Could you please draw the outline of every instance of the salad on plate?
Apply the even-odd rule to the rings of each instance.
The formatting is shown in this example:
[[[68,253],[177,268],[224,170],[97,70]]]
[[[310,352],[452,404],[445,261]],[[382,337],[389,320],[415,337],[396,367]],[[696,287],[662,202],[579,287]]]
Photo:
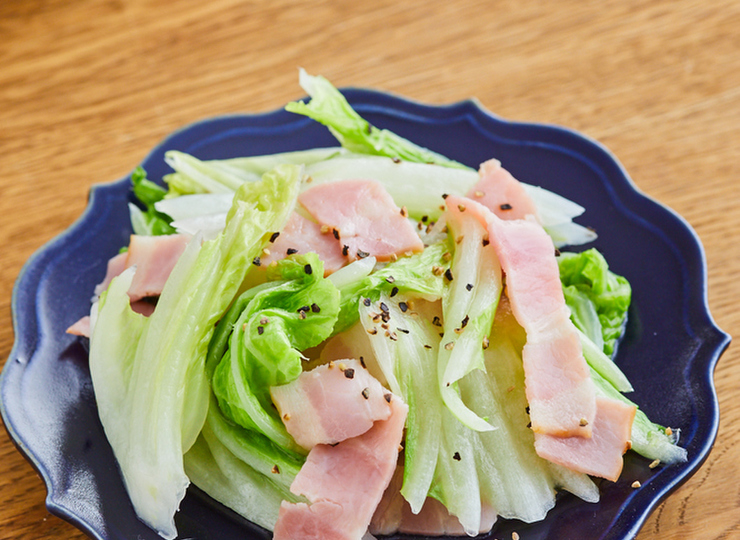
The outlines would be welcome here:
[[[167,540],[177,537],[174,517],[190,483],[249,520],[273,532],[276,539],[359,539],[396,533],[473,536],[490,531],[498,518],[533,522],[544,519],[562,490],[591,503],[599,500],[598,482],[618,480],[626,451],[639,453],[657,467],[687,460],[676,431],[655,424],[626,396],[633,387],[612,359],[624,330],[632,290],[626,279],[611,272],[603,255],[589,245],[596,233],[572,221],[586,209],[552,192],[517,181],[494,156],[475,170],[364,121],[328,80],[301,72],[300,81],[312,100],[287,104],[286,109],[325,124],[340,144],[336,147],[204,162],[189,154],[169,150],[165,159],[174,171],[164,178],[167,189],[149,180],[141,167],[132,175],[131,242],[109,261],[107,275],[95,290],[90,313],[67,331],[90,338],[90,369],[100,418],[138,517]]]

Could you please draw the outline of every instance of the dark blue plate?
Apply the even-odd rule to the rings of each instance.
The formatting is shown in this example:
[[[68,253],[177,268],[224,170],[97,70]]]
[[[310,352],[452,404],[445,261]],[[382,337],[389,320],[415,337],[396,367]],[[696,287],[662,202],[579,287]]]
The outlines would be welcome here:
[[[442,107],[425,106],[379,92],[352,89],[345,92],[351,102],[372,124],[390,129],[418,143],[474,167],[490,157],[497,157],[520,180],[558,192],[588,208],[579,221],[596,229],[600,236],[593,245],[603,252],[614,271],[627,277],[634,288],[634,304],[617,360],[636,388],[633,398],[655,422],[681,429],[681,444],[688,449],[688,463],[651,471],[646,460],[628,453],[621,481],[601,484],[601,502],[590,505],[565,494],[543,522],[529,525],[511,521],[499,522],[489,538],[510,536],[516,530],[523,540],[587,539],[620,540],[632,538],[657,504],[698,469],[709,453],[718,429],[718,408],[712,377],[714,367],[730,338],[715,326],[707,309],[705,261],[701,245],[689,226],[676,214],[639,193],[615,158],[596,142],[563,128],[501,121],[469,101]],[[115,183],[93,187],[85,214],[68,230],[37,252],[25,265],[15,286],[12,304],[16,342],[2,374],[2,415],[11,438],[42,476],[48,488],[48,511],[64,518],[98,540],[160,538],[136,518],[99,421],[88,368],[86,342],[65,333],[65,329],[88,311],[93,288],[105,274],[106,261],[127,243],[130,228],[127,204],[130,198],[129,177]],[[163,160],[165,150],[176,149],[207,159],[264,154],[336,144],[326,129],[310,120],[280,110],[269,114],[215,118],[194,124],[168,137],[142,164],[153,179],[170,172]],[[192,487],[176,518],[181,537],[203,540],[268,539],[271,534],[252,525]],[[642,483],[640,490],[630,487],[634,479]]]

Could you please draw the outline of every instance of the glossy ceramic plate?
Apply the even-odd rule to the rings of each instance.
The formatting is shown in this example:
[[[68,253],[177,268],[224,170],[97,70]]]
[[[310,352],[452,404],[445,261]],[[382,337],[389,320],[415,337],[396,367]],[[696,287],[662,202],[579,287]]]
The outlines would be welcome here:
[[[627,277],[633,286],[633,301],[626,335],[619,348],[617,361],[636,388],[632,397],[655,422],[681,429],[681,445],[688,449],[688,463],[650,470],[647,461],[629,452],[620,482],[602,482],[600,503],[591,505],[565,494],[543,522],[528,525],[513,521],[500,521],[486,538],[509,538],[515,530],[523,540],[621,540],[633,537],[656,505],[698,469],[710,451],[718,427],[718,409],[712,377],[714,367],[730,338],[715,326],[707,309],[705,261],[698,238],[680,217],[639,193],[615,158],[600,145],[576,133],[561,128],[501,121],[469,101],[442,107],[425,106],[382,93],[352,89],[345,94],[360,113],[376,126],[388,128],[418,143],[473,167],[495,156],[520,180],[550,189],[581,204],[588,210],[578,221],[597,230],[599,237],[594,244],[606,257],[614,271]],[[130,196],[128,177],[115,183],[93,187],[86,213],[67,231],[41,249],[27,262],[16,284],[12,305],[16,342],[2,374],[2,414],[10,436],[42,476],[48,488],[48,510],[74,524],[93,538],[107,540],[160,538],[136,518],[99,420],[88,368],[86,340],[65,334],[65,329],[88,311],[92,290],[105,274],[106,261],[127,243],[130,227],[127,206]],[[277,110],[269,114],[215,118],[198,123],[169,136],[142,164],[153,180],[171,171],[162,159],[166,150],[176,149],[207,159],[274,153],[337,144],[325,128],[306,118]],[[191,487],[176,518],[180,538],[204,540],[267,539],[271,536]],[[630,487],[635,480],[642,482],[640,490]]]

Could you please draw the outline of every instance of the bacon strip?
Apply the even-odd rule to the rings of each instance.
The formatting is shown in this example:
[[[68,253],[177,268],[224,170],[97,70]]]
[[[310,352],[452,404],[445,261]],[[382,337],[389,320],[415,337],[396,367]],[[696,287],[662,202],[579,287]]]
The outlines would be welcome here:
[[[535,434],[535,449],[540,456],[550,461],[564,466],[572,470],[615,481],[619,478],[623,467],[623,455],[629,448],[632,425],[637,408],[613,399],[599,397],[596,399],[597,409],[591,440],[580,437],[557,437],[541,434]]]
[[[128,250],[109,259],[105,277],[94,289],[95,299],[107,289],[113,278],[121,274],[126,269],[136,265],[136,271],[131,285],[128,291],[132,309],[148,317],[154,310],[154,304],[141,299],[160,295],[171,272],[191,238],[191,235],[178,234],[155,236],[131,235]],[[85,316],[69,327],[65,332],[75,335],[90,337],[90,316]]]
[[[501,219],[505,220],[524,219],[530,216],[537,217],[537,209],[535,204],[526,192],[523,185],[510,174],[507,170],[503,168],[498,160],[493,159],[483,163],[479,169],[480,180],[468,191],[466,196],[485,206]]]
[[[533,431],[563,437],[590,437],[596,410],[595,391],[588,366],[582,354],[580,340],[564,300],[554,248],[550,238],[541,226],[529,220],[503,221],[482,205],[468,199],[448,196],[447,205],[461,205],[486,224],[491,244],[495,249],[506,277],[506,288],[514,316],[527,333],[527,340],[523,353],[527,397]]]
[[[190,235],[177,234],[156,236],[131,235],[126,261],[125,268],[136,266],[136,270],[128,294],[132,301],[151,296],[158,296],[162,291],[171,272],[191,238]]]
[[[274,540],[361,540],[365,534],[374,512],[392,478],[396,465],[408,407],[395,394],[390,401],[392,413],[387,420],[376,422],[370,430],[361,435],[346,440],[334,446],[319,444],[311,450],[306,461],[291,486],[291,491],[306,497],[311,504],[282,502],[273,536]],[[336,414],[343,414],[347,411],[337,411]]]
[[[391,415],[391,407],[385,396],[390,394],[357,360],[341,360],[323,365],[304,373],[289,384],[272,387],[270,393],[287,430],[300,446],[310,449],[319,444],[334,444],[365,433],[379,420],[385,420]]]
[[[565,305],[553,243],[543,229],[531,219],[502,220],[482,205],[469,200],[448,197],[447,204],[462,205],[487,224],[489,240],[496,250],[506,277],[506,286],[512,312],[528,336],[523,350],[526,390],[533,430],[535,434],[535,448],[539,456],[572,470],[616,481],[623,467],[623,454],[628,448],[636,408],[613,399],[596,397],[588,366],[583,356],[579,338]]]
[[[327,276],[343,267],[348,261],[347,257],[342,254],[342,246],[330,231],[322,233],[320,225],[295,212],[290,217],[284,228],[279,234],[274,241],[267,245],[270,254],[261,258],[262,266],[280,260],[293,253],[304,254],[310,252],[316,252],[324,264],[324,275]]]
[[[374,256],[380,261],[387,261],[394,255],[401,255],[407,252],[417,252],[423,250],[423,243],[401,209],[396,206],[392,198],[380,183],[370,180],[345,180],[315,186],[299,195],[299,201],[317,222],[336,231],[350,261],[367,256]]]

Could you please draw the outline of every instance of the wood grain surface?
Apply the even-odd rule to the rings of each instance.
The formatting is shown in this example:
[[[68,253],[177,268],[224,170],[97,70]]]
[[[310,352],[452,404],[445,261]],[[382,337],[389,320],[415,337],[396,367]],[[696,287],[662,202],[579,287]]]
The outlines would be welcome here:
[[[24,262],[38,248],[69,226],[83,211],[90,185],[123,177],[167,134],[195,120],[224,113],[269,111],[303,95],[297,84],[297,67],[325,75],[339,86],[373,87],[432,104],[445,104],[472,97],[503,118],[565,125],[599,140],[616,154],[641,190],[677,211],[693,226],[705,246],[708,269],[708,301],[717,324],[731,334],[740,335],[740,3],[736,0],[502,1],[448,0],[444,2],[377,0],[373,2],[261,0],[2,0],[0,9],[0,360],[9,356],[13,341],[10,305],[13,284]],[[740,539],[740,356],[732,345],[715,370],[722,419],[717,443],[703,468],[652,514],[637,537],[641,540]],[[0,539],[83,539],[79,530],[46,512],[44,484],[3,432],[0,436]]]

